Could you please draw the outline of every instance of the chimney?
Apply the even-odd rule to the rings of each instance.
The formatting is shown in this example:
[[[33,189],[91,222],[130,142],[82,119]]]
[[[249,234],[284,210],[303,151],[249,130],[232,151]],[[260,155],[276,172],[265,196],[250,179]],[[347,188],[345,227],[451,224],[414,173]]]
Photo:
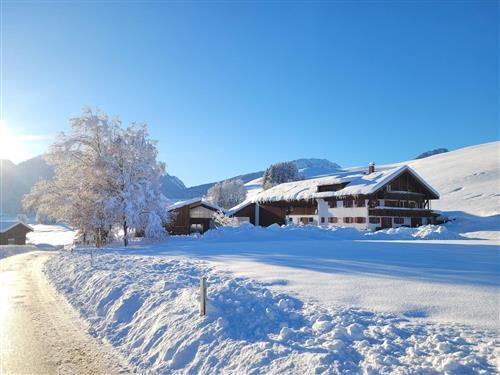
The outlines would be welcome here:
[[[368,174],[370,174],[374,172],[375,172],[375,163],[371,162],[370,164],[369,162],[368,169]]]

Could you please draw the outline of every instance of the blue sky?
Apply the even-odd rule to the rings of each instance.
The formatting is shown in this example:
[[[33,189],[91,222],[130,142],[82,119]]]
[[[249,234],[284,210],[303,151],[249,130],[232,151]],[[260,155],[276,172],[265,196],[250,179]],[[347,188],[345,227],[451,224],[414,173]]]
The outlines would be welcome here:
[[[497,1],[385,2],[195,2],[27,2],[2,2],[2,98],[3,156],[18,161],[42,153],[57,132],[69,130],[67,119],[79,114],[84,106],[98,107],[126,122],[134,120],[148,123],[152,137],[159,140],[160,159],[167,163],[168,172],[179,177],[188,185],[203,183],[265,168],[270,163],[304,157],[326,158],[345,166],[401,161],[436,147],[455,148],[499,139],[499,10]]]

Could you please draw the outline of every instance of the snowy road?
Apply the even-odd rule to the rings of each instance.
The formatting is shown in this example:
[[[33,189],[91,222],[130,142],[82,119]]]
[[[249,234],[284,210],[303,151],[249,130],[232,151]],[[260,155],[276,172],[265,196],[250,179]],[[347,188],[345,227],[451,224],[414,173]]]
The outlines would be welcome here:
[[[38,374],[75,373],[82,374],[111,373],[123,372],[124,368],[109,350],[86,333],[85,326],[72,309],[48,282],[42,270],[44,263],[52,254],[43,252],[31,252],[10,257],[0,261],[0,374]]]

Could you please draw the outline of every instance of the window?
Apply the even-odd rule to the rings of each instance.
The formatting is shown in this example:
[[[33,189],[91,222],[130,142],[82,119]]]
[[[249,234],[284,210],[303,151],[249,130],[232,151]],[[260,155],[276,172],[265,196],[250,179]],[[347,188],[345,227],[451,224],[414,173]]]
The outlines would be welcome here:
[[[415,208],[415,202],[413,201],[409,201],[409,207],[411,208]]]
[[[321,217],[321,223],[325,223],[325,217]]]
[[[343,202],[343,206],[346,207],[353,207],[353,200],[344,200]]]
[[[374,224],[380,224],[380,217],[369,217],[369,223]]]
[[[338,223],[338,218],[336,217],[329,217],[329,223],[333,224]]]
[[[353,218],[351,217],[344,217],[343,220],[344,223],[353,223]]]
[[[355,222],[359,224],[362,223],[366,223],[366,218],[364,217],[356,217],[355,220]]]
[[[308,218],[309,223],[312,223],[313,222],[313,218],[311,217]]]
[[[360,199],[356,200],[356,207],[365,207],[365,200],[363,199]]]
[[[293,218],[291,217],[289,217],[288,220],[289,222],[293,222]]]
[[[404,224],[404,218],[400,217],[395,217],[394,219],[394,223],[397,224]]]
[[[336,208],[337,206],[337,201],[335,200],[330,200],[332,201],[328,201],[328,204],[330,208]]]

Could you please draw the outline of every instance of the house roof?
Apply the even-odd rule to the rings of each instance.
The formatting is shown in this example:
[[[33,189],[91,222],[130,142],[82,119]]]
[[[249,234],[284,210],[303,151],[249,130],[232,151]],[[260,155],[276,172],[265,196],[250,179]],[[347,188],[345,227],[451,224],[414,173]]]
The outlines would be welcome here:
[[[218,211],[220,210],[223,211],[223,209],[217,205],[203,198],[195,198],[187,200],[175,202],[175,203],[167,207],[167,210],[170,211],[189,205],[193,205],[197,204],[202,205],[210,209],[212,209]]]
[[[278,185],[257,194],[231,209],[229,213],[234,213],[253,203],[259,203],[283,201],[309,200],[319,198],[338,197],[364,195],[373,194],[399,175],[406,171],[411,174],[420,182],[433,194],[439,198],[439,193],[434,189],[421,177],[412,169],[406,165],[397,167],[381,170],[368,174],[363,170],[344,170],[330,176],[290,182]],[[336,191],[330,191],[318,192],[318,186],[329,185],[335,185],[338,184],[347,184],[343,187]]]
[[[26,224],[19,221],[0,221],[0,233],[2,233],[6,232],[14,227],[18,225],[22,225],[26,227],[29,231],[33,231],[34,229],[30,226]]]

